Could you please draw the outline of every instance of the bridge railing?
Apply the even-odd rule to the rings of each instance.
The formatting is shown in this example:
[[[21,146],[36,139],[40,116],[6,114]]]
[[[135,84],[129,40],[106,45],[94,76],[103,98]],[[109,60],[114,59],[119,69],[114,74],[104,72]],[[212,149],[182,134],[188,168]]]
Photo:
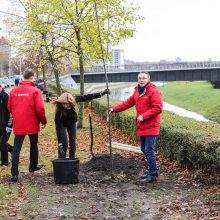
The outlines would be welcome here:
[[[177,70],[192,69],[196,69],[203,68],[201,69],[210,68],[219,68],[220,66],[220,61],[215,61],[211,62],[183,62],[175,63],[177,62],[169,63],[156,63],[138,64],[124,65],[110,66],[106,66],[107,72],[115,72],[134,71],[139,71],[143,70],[147,71],[158,70],[170,70],[174,69]],[[92,66],[85,68],[85,72],[89,73],[92,72],[102,72],[104,71],[104,67],[102,66],[96,66],[90,67]]]

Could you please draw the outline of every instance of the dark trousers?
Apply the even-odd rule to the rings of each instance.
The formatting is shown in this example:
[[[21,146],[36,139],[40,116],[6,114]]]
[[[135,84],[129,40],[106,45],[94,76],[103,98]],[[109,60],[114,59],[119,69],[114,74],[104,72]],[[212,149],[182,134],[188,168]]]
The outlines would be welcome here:
[[[0,143],[1,159],[1,164],[6,165],[9,163],[8,158],[8,143],[7,143],[10,136],[10,133],[8,133],[5,131],[0,131]]]
[[[70,126],[66,127],[63,126],[62,129],[62,140],[63,150],[64,152],[61,156],[59,149],[58,152],[58,157],[61,158],[66,157],[67,150],[68,144],[69,141],[70,150],[69,148],[69,158],[75,158],[76,144],[76,125],[75,123]],[[67,134],[68,132],[68,136],[67,138]]]
[[[11,174],[14,175],[18,175],[19,173],[18,169],[19,161],[19,157],[21,149],[25,136],[26,135],[15,135],[14,144],[14,148],[12,158],[12,163]],[[29,136],[30,144],[30,164],[29,169],[33,169],[32,170],[36,168],[38,163],[38,134],[30,134],[32,135],[27,135]]]
[[[157,168],[156,165],[155,145],[157,136],[141,136],[140,138],[141,146],[141,150],[144,154],[145,155],[148,162],[148,176],[152,177],[156,177]]]

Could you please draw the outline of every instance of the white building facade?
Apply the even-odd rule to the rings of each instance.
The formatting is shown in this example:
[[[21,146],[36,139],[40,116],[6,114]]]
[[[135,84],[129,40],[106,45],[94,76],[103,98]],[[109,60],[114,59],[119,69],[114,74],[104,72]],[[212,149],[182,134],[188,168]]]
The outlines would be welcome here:
[[[109,72],[114,71],[123,70],[125,69],[124,54],[124,50],[122,49],[112,49],[111,52],[111,56],[110,60],[106,60],[105,65],[106,63],[106,70]],[[96,67],[96,71],[101,72],[105,71],[104,70],[103,65],[102,63],[98,63],[98,65]]]
[[[112,49],[111,52],[111,57],[112,55],[110,62],[110,69],[119,69],[124,70],[124,50],[122,49]]]

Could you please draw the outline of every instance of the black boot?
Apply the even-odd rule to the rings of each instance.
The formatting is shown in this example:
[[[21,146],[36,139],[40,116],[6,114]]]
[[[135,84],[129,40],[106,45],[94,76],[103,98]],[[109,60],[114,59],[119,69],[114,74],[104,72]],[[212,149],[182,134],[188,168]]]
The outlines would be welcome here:
[[[2,166],[8,166],[10,164],[6,162],[2,162],[1,165]]]
[[[146,179],[148,175],[147,172],[143,174],[140,178],[142,179]],[[158,171],[156,171],[156,178],[159,176]]]
[[[2,150],[1,153],[1,166],[8,166],[9,165],[8,154],[8,150],[6,145]]]
[[[150,183],[156,181],[156,177],[151,177],[149,176],[145,178],[140,180],[140,183]]]
[[[36,164],[38,165],[34,168],[29,168],[29,172],[34,172],[40,170],[42,168],[43,168],[44,165],[42,164]]]
[[[17,182],[18,180],[18,175],[13,175],[13,177],[12,175],[10,180],[13,182]]]
[[[75,149],[71,147],[70,146],[69,153],[69,158],[75,159]]]

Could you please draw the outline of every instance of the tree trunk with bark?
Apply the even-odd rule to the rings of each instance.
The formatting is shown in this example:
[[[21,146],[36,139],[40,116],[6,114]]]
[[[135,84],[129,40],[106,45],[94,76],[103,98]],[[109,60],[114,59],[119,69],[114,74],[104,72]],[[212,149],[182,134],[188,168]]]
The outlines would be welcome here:
[[[81,40],[80,29],[76,29],[76,34],[78,43],[77,48],[77,53],[79,60],[80,79],[80,95],[84,95],[84,66],[83,55],[83,51],[81,45]],[[85,103],[81,102],[78,116],[78,122],[77,126],[78,128],[82,128],[83,126],[83,120],[84,114],[83,116],[84,108],[84,104]]]
[[[44,90],[48,91],[47,90],[46,74],[46,71],[45,64],[43,64],[42,67],[43,80],[44,84]]]

